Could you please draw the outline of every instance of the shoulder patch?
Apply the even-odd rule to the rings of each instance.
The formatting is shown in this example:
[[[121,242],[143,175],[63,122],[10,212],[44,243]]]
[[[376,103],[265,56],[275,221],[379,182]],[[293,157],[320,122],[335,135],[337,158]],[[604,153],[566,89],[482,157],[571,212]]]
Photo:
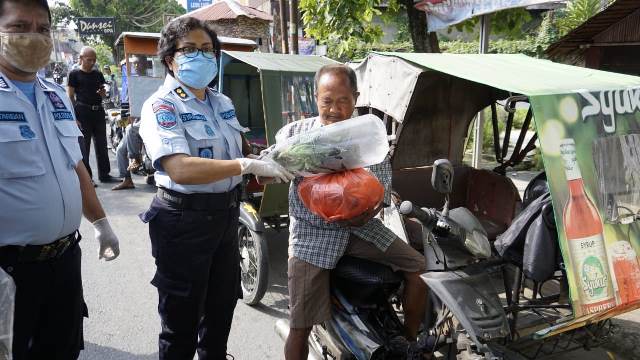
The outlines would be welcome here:
[[[25,139],[32,139],[36,137],[36,135],[30,127],[29,125],[22,125],[19,127],[21,136]]]
[[[161,99],[156,100],[152,105],[153,112],[156,113],[162,111],[168,111],[173,112],[175,111],[175,107],[171,102]]]
[[[226,111],[220,113],[220,115],[224,120],[228,120],[232,119],[236,117],[235,110],[233,109]]]
[[[67,108],[62,99],[53,91],[45,91],[45,93],[47,97],[50,101],[55,109],[62,110],[67,110]]]
[[[156,117],[156,120],[159,126],[164,129],[169,130],[174,129],[177,124],[177,119],[176,115],[172,112],[163,110],[155,113]]]
[[[8,84],[4,78],[0,76],[0,89],[9,89],[9,85]]]

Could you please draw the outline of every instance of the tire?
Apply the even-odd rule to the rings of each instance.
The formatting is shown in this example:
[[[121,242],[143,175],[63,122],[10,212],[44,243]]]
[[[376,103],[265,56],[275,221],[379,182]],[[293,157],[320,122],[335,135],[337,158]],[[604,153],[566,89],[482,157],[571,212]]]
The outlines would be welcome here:
[[[241,269],[241,285],[243,293],[243,302],[251,306],[257,305],[263,297],[268,286],[269,269],[268,250],[266,239],[263,233],[256,232],[250,229],[245,224],[240,223],[238,230],[238,243],[241,259],[240,263]]]

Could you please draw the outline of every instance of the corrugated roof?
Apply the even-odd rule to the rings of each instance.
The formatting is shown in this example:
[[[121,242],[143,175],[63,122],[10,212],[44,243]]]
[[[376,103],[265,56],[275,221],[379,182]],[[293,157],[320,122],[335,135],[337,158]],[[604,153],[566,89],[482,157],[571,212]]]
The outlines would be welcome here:
[[[296,72],[301,73],[314,72],[324,65],[338,63],[335,61],[326,57],[316,56],[281,54],[268,53],[250,52],[228,51],[224,50],[223,55],[227,55],[250,65],[260,70],[288,72]]]
[[[270,15],[255,8],[243,5],[233,0],[221,0],[212,4],[193,11],[181,16],[187,16],[194,17],[203,21],[213,21],[225,19],[235,19],[240,16],[244,16],[251,19],[255,19],[267,21],[272,21],[273,17]]]
[[[593,43],[593,38],[605,31],[615,24],[621,21],[635,12],[640,9],[640,1],[636,0],[618,0],[608,7],[588,20],[548,47],[545,52],[551,57],[555,57],[567,54],[579,49],[581,45]]]
[[[533,96],[573,93],[583,90],[592,91],[619,89],[630,87],[640,87],[640,77],[567,65],[534,58],[518,54],[462,54],[402,53],[375,53],[380,55],[398,57],[422,67],[451,75],[460,78],[483,84],[514,93]]]

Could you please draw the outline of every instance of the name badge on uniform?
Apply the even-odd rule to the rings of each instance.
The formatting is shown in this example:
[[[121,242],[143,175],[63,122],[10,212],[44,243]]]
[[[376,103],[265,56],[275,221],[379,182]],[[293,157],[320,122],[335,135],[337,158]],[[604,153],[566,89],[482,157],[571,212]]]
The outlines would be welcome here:
[[[36,137],[36,135],[30,127],[29,125],[22,125],[19,127],[21,136],[25,139],[32,139]]]
[[[52,112],[54,120],[57,121],[72,121],[74,120],[73,115],[70,111],[56,111]]]
[[[196,121],[206,121],[206,117],[204,115],[200,114],[186,113],[180,114],[180,116],[183,123],[187,122]]]
[[[220,115],[224,120],[228,120],[232,119],[236,117],[236,114],[234,109],[230,109],[232,110],[225,111],[220,113]]]
[[[201,158],[213,159],[213,152],[212,147],[206,147],[202,148],[199,148],[198,152],[198,156]]]
[[[55,109],[64,110],[68,109],[62,100],[55,92],[49,91],[45,91],[45,93]]]
[[[25,115],[23,112],[0,111],[0,122],[27,122]]]

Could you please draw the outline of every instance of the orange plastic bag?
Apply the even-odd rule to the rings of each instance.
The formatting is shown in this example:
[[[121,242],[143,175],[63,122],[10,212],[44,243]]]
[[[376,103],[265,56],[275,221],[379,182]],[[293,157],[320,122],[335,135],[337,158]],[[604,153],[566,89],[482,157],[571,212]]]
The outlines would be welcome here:
[[[298,193],[305,206],[313,213],[323,218],[328,222],[332,222],[351,219],[379,206],[383,199],[384,193],[384,188],[374,175],[363,169],[363,168],[315,176],[307,177],[299,184]]]

